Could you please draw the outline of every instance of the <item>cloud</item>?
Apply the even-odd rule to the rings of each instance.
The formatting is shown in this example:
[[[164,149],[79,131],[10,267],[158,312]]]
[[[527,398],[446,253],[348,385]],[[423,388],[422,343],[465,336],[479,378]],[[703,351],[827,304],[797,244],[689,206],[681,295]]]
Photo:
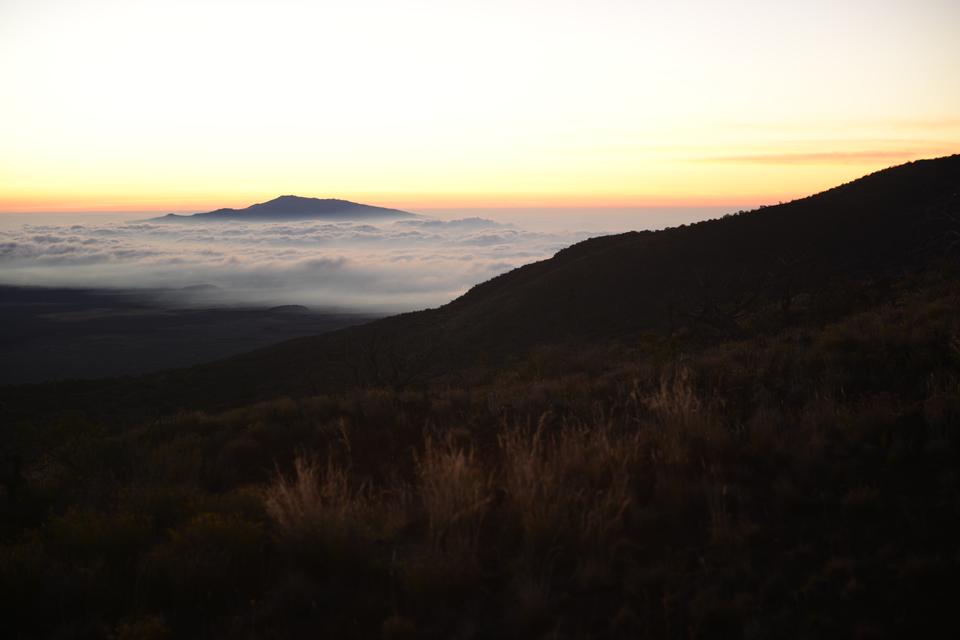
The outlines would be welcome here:
[[[851,164],[904,162],[923,157],[932,157],[943,154],[943,150],[912,150],[902,149],[900,150],[867,150],[807,153],[799,152],[795,153],[751,154],[720,156],[702,158],[702,161],[724,163],[779,164]]]
[[[478,217],[470,217],[461,219],[447,220],[424,219],[402,220],[395,223],[398,226],[403,226],[416,227],[428,229],[447,230],[469,230],[486,229],[502,227],[507,227],[508,225],[491,220]]]
[[[182,302],[274,304],[296,303],[319,307],[391,312],[436,306],[450,300],[477,283],[525,263],[548,257],[561,248],[588,236],[583,232],[539,233],[480,218],[456,220],[417,220],[378,224],[337,222],[161,225],[147,222],[47,225],[28,225],[0,232],[0,284],[161,289],[164,296],[177,295]]]

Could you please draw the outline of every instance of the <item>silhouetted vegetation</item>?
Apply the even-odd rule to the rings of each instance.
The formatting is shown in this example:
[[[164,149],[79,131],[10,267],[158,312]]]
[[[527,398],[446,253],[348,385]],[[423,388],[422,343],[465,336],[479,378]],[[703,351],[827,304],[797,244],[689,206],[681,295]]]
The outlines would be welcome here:
[[[794,254],[780,256],[790,276],[719,262],[679,288],[656,322],[623,329],[609,317],[573,332],[580,319],[556,318],[569,340],[545,327],[543,343],[528,340],[513,356],[466,360],[438,336],[429,363],[407,357],[437,316],[455,322],[454,310],[414,314],[338,333],[341,344],[320,337],[214,366],[207,371],[239,369],[300,350],[290,366],[309,368],[312,347],[344,344],[358,357],[336,385],[323,373],[337,358],[312,363],[312,381],[266,380],[258,387],[236,372],[227,382],[255,390],[246,399],[224,393],[200,411],[202,388],[173,394],[200,379],[195,372],[172,373],[162,388],[168,410],[129,411],[138,399],[160,397],[148,377],[61,395],[64,385],[8,390],[0,500],[0,591],[10,637],[105,637],[606,638],[927,637],[957,627],[952,606],[960,592],[960,269],[946,229],[927,236],[915,257],[858,261],[863,269],[832,265],[829,249],[811,256],[799,239]],[[483,285],[451,307],[529,277],[516,313],[554,303],[536,288],[559,263],[576,288],[587,282],[594,250],[631,274],[617,256],[646,251],[630,235],[581,244],[548,261]],[[774,208],[667,234],[672,251],[686,237],[778,213]],[[953,196],[936,195],[942,211],[955,211],[958,162],[951,158]],[[510,308],[488,317],[507,343],[522,340],[498,324]],[[104,388],[131,394],[107,408]],[[869,203],[897,202],[894,190]],[[851,257],[874,251],[852,246]]]

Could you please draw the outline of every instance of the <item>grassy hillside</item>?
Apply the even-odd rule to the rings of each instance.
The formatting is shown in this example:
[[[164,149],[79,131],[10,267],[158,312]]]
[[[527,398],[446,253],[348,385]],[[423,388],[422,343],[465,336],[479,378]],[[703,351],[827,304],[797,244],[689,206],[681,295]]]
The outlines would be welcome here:
[[[820,327],[799,326],[771,336],[726,342],[693,353],[673,351],[668,341],[622,348],[540,350],[482,386],[445,385],[402,391],[378,387],[275,400],[215,413],[186,412],[132,426],[70,413],[6,426],[4,447],[19,447],[19,474],[8,467],[0,529],[0,587],[10,637],[340,637],[344,638],[627,637],[697,638],[926,636],[957,626],[951,606],[960,594],[955,578],[960,560],[960,288],[957,270],[897,281],[887,301]]]

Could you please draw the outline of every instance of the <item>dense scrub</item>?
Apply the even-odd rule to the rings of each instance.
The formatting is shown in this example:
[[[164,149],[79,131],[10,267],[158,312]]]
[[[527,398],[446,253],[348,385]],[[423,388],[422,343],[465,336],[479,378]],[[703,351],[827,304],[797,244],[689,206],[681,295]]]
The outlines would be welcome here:
[[[703,348],[677,334],[650,335],[624,346],[540,349],[478,386],[447,381],[407,390],[364,387],[340,393],[283,398],[221,412],[183,412],[132,425],[75,411],[6,425],[0,549],[0,594],[8,637],[352,637],[421,638],[524,637],[895,637],[928,635],[957,626],[951,606],[960,594],[960,287],[945,272],[897,281],[835,323],[809,322]]]

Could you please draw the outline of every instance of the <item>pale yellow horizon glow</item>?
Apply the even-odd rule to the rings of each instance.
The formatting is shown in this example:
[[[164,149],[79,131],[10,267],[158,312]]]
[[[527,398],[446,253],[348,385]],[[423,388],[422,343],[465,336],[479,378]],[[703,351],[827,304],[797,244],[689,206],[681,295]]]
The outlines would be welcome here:
[[[295,2],[290,0],[0,0],[0,211],[142,210],[194,211],[263,201],[282,194],[342,198],[401,208],[548,206],[642,206],[743,205],[801,197],[887,166],[960,152],[960,4],[952,0],[813,0],[791,4],[758,0],[655,2],[619,0],[552,0]]]

